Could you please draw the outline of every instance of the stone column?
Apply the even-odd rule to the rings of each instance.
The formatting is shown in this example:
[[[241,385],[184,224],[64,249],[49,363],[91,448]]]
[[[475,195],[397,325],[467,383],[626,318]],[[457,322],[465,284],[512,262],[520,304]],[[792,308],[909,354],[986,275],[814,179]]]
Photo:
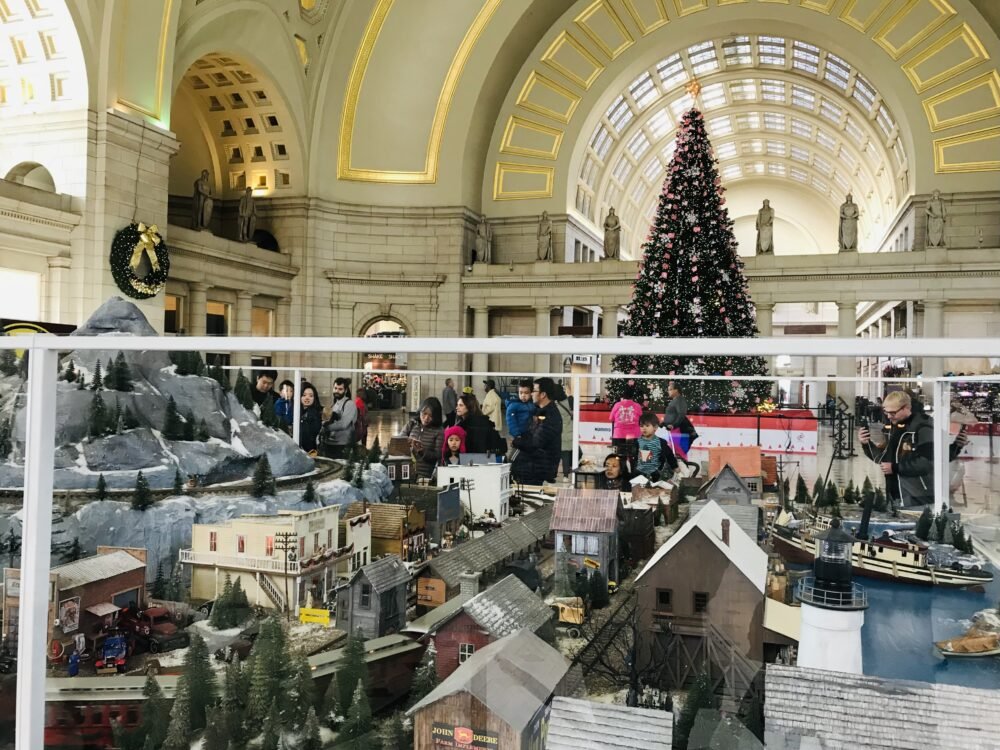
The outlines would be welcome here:
[[[49,256],[47,260],[48,266],[48,272],[46,280],[46,309],[42,316],[43,320],[59,323],[73,323],[72,317],[69,310],[69,272],[72,265],[71,258],[63,256]]]
[[[760,337],[769,337],[773,336],[773,320],[774,302],[757,301],[754,303],[756,312],[756,321]],[[768,372],[773,375],[776,375],[776,356],[768,356],[767,359]],[[773,388],[777,388],[776,381]]]
[[[241,289],[237,293],[237,300],[235,314],[235,327],[229,334],[237,336],[251,336],[252,304],[253,293]],[[233,352],[233,364],[243,365],[249,368],[250,362],[250,352]]]
[[[551,308],[547,305],[535,307],[536,330],[535,335],[542,337],[547,337],[551,335]],[[535,356],[534,368],[537,373],[541,374],[549,371],[551,367],[550,354],[546,353],[536,353]]]
[[[944,300],[929,300],[924,302],[923,338],[940,338],[944,336]],[[941,358],[933,357],[926,357],[923,361],[923,376],[928,377],[937,377],[943,374],[944,368],[944,362]],[[930,389],[925,387],[925,393]]]
[[[837,301],[838,313],[838,326],[837,335],[841,338],[854,338],[856,334],[856,311],[857,303],[853,301],[847,302]],[[837,364],[837,377],[855,377],[857,373],[855,357],[838,357]],[[856,383],[838,382],[836,392],[848,405],[853,413],[854,399],[856,391]]]
[[[277,300],[275,328],[277,337],[287,337],[291,335],[291,298],[287,297],[282,297]],[[275,354],[274,363],[286,366],[290,363],[300,364],[300,355],[282,352]]]
[[[473,307],[474,318],[473,325],[473,335],[476,339],[489,337],[489,306]],[[472,353],[472,369],[476,372],[485,372],[489,367],[488,353],[478,351],[476,346]],[[473,378],[473,387],[476,388],[475,382],[477,378]],[[480,376],[478,379],[483,380]]]
[[[184,327],[187,333],[192,336],[205,336],[207,325],[206,319],[207,313],[207,292],[209,288],[207,284],[199,282],[193,282],[188,284],[188,309]]]
[[[618,307],[607,306],[602,309],[602,338],[618,338]],[[613,356],[604,354],[601,359],[601,373],[605,374],[613,372]],[[607,388],[608,381],[603,379],[600,383],[600,387],[597,395],[602,395]]]

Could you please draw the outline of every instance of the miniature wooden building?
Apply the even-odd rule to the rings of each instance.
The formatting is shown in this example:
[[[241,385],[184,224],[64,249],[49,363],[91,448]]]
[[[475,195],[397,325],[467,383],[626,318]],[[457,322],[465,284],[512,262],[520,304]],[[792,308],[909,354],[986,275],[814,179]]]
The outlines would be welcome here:
[[[349,581],[337,589],[337,610],[336,623],[338,628],[352,634],[361,630],[365,638],[376,638],[401,631],[406,623],[406,608],[407,588],[410,581],[410,574],[399,558],[390,555],[367,565],[356,571]]]
[[[756,446],[744,446],[740,447],[718,447],[709,449],[709,477],[716,477],[728,464],[746,484],[753,500],[761,499],[764,486],[764,474],[760,448]]]

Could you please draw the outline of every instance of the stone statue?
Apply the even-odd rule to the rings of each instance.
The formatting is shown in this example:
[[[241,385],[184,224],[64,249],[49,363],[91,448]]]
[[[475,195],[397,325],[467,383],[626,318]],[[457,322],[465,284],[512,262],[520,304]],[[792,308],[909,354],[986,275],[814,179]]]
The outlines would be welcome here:
[[[256,225],[256,211],[255,200],[253,196],[253,188],[247,187],[244,195],[240,198],[238,220],[238,238],[240,242],[250,242],[253,237]]]
[[[475,261],[486,264],[491,264],[492,246],[492,229],[487,222],[486,216],[484,214],[478,225],[475,243]]]
[[[548,216],[547,211],[543,211],[537,230],[538,261],[553,261],[553,256],[552,223]]]
[[[210,225],[214,204],[208,170],[203,170],[199,179],[194,182],[194,189],[192,211],[192,227],[200,231]]]
[[[857,205],[853,203],[852,193],[848,193],[844,203],[840,206],[839,218],[839,252],[857,252],[857,231],[859,212]]]
[[[615,213],[615,209],[611,207],[604,223],[604,259],[619,259],[621,226],[619,218]]]
[[[773,254],[774,250],[773,243],[773,233],[774,211],[770,206],[769,200],[765,199],[761,208],[758,212],[756,222],[757,235],[756,252],[757,255],[768,255]]]
[[[931,198],[926,205],[925,210],[927,225],[927,247],[945,247],[945,239],[944,235],[945,223],[947,217],[944,203],[940,197],[940,190],[934,190]]]

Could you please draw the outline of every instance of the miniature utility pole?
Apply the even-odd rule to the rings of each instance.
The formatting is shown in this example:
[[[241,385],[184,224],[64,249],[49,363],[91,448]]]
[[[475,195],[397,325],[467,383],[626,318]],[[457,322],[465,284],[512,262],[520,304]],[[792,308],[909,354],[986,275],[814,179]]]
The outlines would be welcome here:
[[[475,517],[472,502],[472,492],[475,488],[475,480],[470,478],[460,478],[460,489],[468,492],[469,503],[470,523]]]
[[[290,612],[288,590],[288,563],[296,558],[297,534],[294,532],[276,532],[274,540],[274,549],[281,553],[284,564],[284,603],[286,616],[286,620],[290,619]]]

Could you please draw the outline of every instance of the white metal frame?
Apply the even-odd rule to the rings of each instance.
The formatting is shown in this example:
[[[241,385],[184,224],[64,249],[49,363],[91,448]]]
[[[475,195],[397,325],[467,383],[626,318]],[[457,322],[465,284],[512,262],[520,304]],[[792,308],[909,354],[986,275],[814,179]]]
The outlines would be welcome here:
[[[105,337],[76,337],[72,340],[47,334],[0,338],[0,349],[24,349],[30,352],[26,431],[24,513],[18,653],[16,750],[36,750],[44,745],[46,635],[54,457],[55,397],[59,351],[101,351],[110,348],[125,351],[210,351],[328,353],[363,353],[372,347],[369,338],[250,337],[115,337],[112,342]],[[493,354],[574,354],[582,349],[599,355],[668,353],[678,356],[861,356],[966,357],[970,351],[981,357],[1000,357],[1000,339],[945,338],[927,339],[885,339],[816,337],[803,337],[662,339],[653,337],[583,339],[564,337],[454,338],[399,338],[392,343],[395,351],[409,353],[467,354],[474,352]],[[939,410],[948,409],[950,382],[997,380],[989,377],[922,379],[932,387]],[[947,466],[948,421],[941,420],[936,423],[935,465]],[[935,483],[936,507],[948,497],[948,471],[938,471]],[[790,380],[856,381],[860,378],[798,377]],[[575,399],[574,446],[579,440],[579,399]],[[575,386],[581,378],[608,378],[607,374],[575,374],[571,376]],[[295,375],[297,386],[304,368],[296,368]],[[295,421],[297,429],[299,410],[296,398]]]

